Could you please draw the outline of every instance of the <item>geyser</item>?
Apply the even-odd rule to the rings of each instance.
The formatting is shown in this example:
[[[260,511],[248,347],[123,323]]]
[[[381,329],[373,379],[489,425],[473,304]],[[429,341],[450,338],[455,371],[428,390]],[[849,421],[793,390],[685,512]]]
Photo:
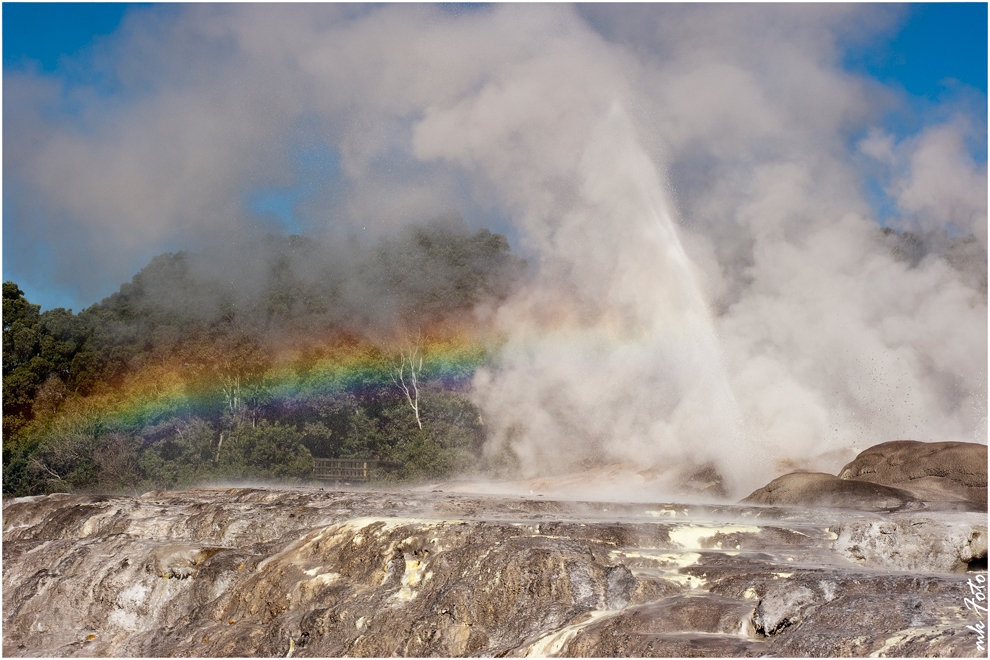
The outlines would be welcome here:
[[[619,102],[586,135],[584,149],[568,183],[572,193],[554,213],[537,220],[536,228],[549,236],[536,282],[500,309],[500,320],[509,339],[496,370],[482,370],[474,380],[476,399],[494,425],[493,452],[506,445],[519,458],[524,476],[575,470],[585,460],[597,462],[634,461],[642,465],[701,464],[716,461],[721,471],[756,467],[749,448],[743,446],[738,411],[728,380],[708,301],[698,283],[698,274],[683,248],[656,168],[636,142],[634,131]],[[731,465],[718,447],[736,448]]]

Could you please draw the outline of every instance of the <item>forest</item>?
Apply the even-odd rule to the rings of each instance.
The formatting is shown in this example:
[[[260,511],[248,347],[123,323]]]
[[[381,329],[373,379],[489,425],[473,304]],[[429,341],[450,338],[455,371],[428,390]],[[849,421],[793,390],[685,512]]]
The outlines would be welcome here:
[[[500,341],[486,315],[523,283],[528,264],[511,253],[506,237],[483,230],[471,232],[460,218],[441,218],[365,245],[353,238],[335,242],[294,236],[244,237],[229,244],[157,256],[116,293],[76,314],[62,308],[40,311],[13,281],[3,283],[3,493],[16,496],[61,492],[133,492],[235,482],[310,483],[315,458],[376,458],[390,465],[376,473],[378,482],[407,482],[446,477],[483,468],[484,421],[467,394],[474,370],[493,359]]]

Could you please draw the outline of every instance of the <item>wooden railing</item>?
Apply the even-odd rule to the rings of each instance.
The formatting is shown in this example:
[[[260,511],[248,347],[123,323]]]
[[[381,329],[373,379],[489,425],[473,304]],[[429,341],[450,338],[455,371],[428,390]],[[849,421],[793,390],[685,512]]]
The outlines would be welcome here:
[[[391,464],[384,461],[365,459],[334,459],[314,458],[316,479],[332,481],[364,482],[370,478],[372,471],[379,467],[384,467]]]

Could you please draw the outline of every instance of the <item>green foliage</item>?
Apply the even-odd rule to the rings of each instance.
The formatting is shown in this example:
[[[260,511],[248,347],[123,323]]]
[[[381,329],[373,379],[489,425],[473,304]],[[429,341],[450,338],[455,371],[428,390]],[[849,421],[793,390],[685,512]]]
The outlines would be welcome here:
[[[230,433],[229,437],[218,454],[218,466],[229,475],[279,480],[308,478],[312,476],[313,462],[310,452],[301,442],[302,436],[294,429],[277,423],[271,424],[265,421],[255,427],[243,426]]]
[[[253,479],[284,482],[299,482],[312,477],[313,461],[308,449],[301,443],[301,435],[293,428],[277,423],[271,424],[264,422],[256,426],[242,426],[232,430],[218,430],[199,419],[194,419],[183,428],[177,427],[147,448],[139,457],[140,469],[146,477],[143,486],[159,489],[182,488],[201,483]]]
[[[18,433],[13,433],[8,430],[8,420],[13,420],[12,416],[4,418],[3,465],[3,493],[22,496],[39,494],[43,492],[43,484],[31,470],[32,457],[38,451],[38,438],[21,438]],[[11,439],[5,438],[9,434]]]
[[[3,289],[4,328],[3,333],[3,397],[4,415],[21,418],[24,422],[33,416],[33,405],[38,394],[43,396],[50,412],[53,405],[57,409],[57,398],[64,396],[64,389],[54,381],[64,383],[71,375],[71,365],[76,353],[88,335],[87,328],[71,311],[59,308],[39,313],[40,306],[28,303],[19,287],[12,282],[5,282]]]
[[[118,439],[114,437],[101,442],[100,433],[94,429],[65,429],[43,436],[33,443],[27,443],[18,447],[4,447],[4,492],[16,484],[20,486],[20,492],[12,491],[16,494],[40,494],[54,492],[69,492],[75,490],[99,490],[101,470],[104,476],[103,486],[113,488],[118,484],[110,484],[109,474],[113,469],[111,452],[118,447]]]
[[[484,230],[472,233],[459,218],[449,218],[387,237],[371,248],[355,241],[333,245],[297,236],[245,240],[233,247],[161,254],[116,293],[76,315],[62,308],[41,312],[12,281],[3,284],[3,491],[17,495],[86,490],[107,492],[186,487],[205,482],[250,479],[300,482],[313,477],[313,458],[378,458],[396,465],[380,476],[390,480],[434,479],[469,470],[478,463],[485,430],[472,403],[456,389],[471,379],[468,371],[442,382],[427,360],[420,382],[422,429],[403,395],[387,377],[389,354],[374,347],[374,342],[397,328],[412,332],[467,315],[479,302],[503,300],[525,275],[526,262],[511,254],[505,237]],[[378,366],[352,377],[336,391],[302,394],[308,383],[307,366],[299,366],[299,396],[279,389],[268,377],[278,351],[292,342],[303,344],[313,335],[370,347],[367,357]],[[64,411],[97,396],[115,397],[134,374],[183,372],[195,404],[151,407],[155,410],[69,422]]]
[[[3,318],[3,331],[8,330],[14,323],[22,323],[30,327],[36,322],[40,314],[40,305],[32,305],[24,298],[24,294],[15,283],[8,281],[3,284],[2,294],[3,298],[2,310]]]

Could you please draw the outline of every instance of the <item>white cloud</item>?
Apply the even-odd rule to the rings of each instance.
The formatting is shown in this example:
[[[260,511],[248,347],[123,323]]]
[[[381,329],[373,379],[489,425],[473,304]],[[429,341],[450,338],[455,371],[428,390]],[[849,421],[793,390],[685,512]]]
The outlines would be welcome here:
[[[964,132],[960,126],[948,124],[929,127],[907,145],[907,171],[895,180],[892,187],[898,206],[909,214],[909,226],[915,225],[925,229],[941,228],[951,224],[957,231],[974,234],[985,245],[987,238],[987,164],[977,164],[967,152],[964,141]]]

